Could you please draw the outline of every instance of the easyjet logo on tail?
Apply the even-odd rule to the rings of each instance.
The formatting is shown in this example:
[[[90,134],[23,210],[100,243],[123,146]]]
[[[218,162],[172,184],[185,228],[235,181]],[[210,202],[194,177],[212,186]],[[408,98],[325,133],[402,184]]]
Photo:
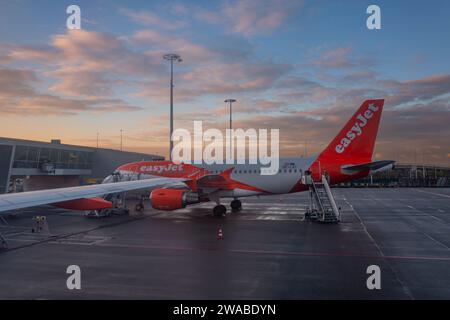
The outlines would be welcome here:
[[[335,151],[340,154],[344,152],[345,150],[352,142],[356,137],[361,135],[364,129],[363,129],[367,124],[373,116],[379,109],[375,104],[372,103],[368,105],[368,107],[362,114],[358,114],[357,119],[355,123],[347,133],[345,137],[341,139],[340,143],[335,146]]]
[[[183,171],[183,165],[180,165],[171,164],[167,165],[155,165],[141,166],[140,169],[141,172],[152,172],[156,173],[171,172],[179,172]]]

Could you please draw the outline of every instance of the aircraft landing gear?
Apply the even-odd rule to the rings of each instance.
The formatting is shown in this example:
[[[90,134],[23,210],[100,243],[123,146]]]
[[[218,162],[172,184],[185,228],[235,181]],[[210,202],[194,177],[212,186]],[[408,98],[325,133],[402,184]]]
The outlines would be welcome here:
[[[224,216],[226,213],[226,207],[223,205],[216,205],[213,209],[213,213],[214,217],[220,218]]]
[[[135,205],[135,211],[139,212],[143,212],[144,210],[144,205],[141,203],[139,203]]]
[[[144,196],[141,196],[140,202],[135,205],[135,211],[139,212],[143,212],[145,208],[144,205]]]
[[[112,212],[112,210],[110,209],[99,209],[97,210],[85,211],[85,217],[90,218],[100,218],[107,217],[111,216]]]
[[[236,199],[234,199],[230,204],[231,208],[233,212],[237,212],[241,210],[242,208],[242,204],[240,200]]]

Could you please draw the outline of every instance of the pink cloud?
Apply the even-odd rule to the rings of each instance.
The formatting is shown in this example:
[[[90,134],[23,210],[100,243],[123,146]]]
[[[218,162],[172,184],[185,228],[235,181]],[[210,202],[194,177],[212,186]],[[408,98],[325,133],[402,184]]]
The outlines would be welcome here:
[[[357,56],[353,48],[349,47],[338,47],[323,52],[317,57],[311,58],[310,64],[313,66],[327,69],[328,68],[334,68],[338,69],[347,68],[359,67],[366,68],[373,66],[375,63],[375,61],[367,57]]]
[[[66,33],[53,36],[49,44],[45,46],[34,47],[30,46],[13,46],[9,56],[15,60],[43,62],[49,70],[42,74],[58,80],[50,89],[53,92],[74,97],[85,96],[89,97],[102,95],[106,96],[111,94],[111,87],[119,75],[135,75],[145,76],[164,70],[159,58],[157,62],[145,53],[135,52],[127,48],[125,41],[117,37],[103,33],[80,30],[73,30]]]
[[[450,93],[450,74],[444,74],[442,75],[436,75],[420,79],[407,81],[398,81],[394,80],[384,81],[380,81],[380,83],[384,88],[387,91],[388,101],[393,104],[400,104],[423,100],[432,99],[438,96]]]
[[[135,106],[129,105],[120,99],[104,99],[100,98],[80,99],[71,99],[65,98],[55,95],[38,93],[33,85],[39,82],[35,72],[29,70],[9,69],[0,69],[0,113],[4,115],[18,115],[22,116],[43,115],[74,115],[83,112],[113,112],[134,111],[142,109]]]
[[[112,88],[118,85],[138,88],[137,96],[149,96],[158,101],[167,101],[166,82],[161,82],[161,77],[167,77],[167,65],[162,58],[163,54],[174,51],[182,55],[184,61],[177,72],[177,80],[179,84],[176,96],[183,99],[192,99],[205,95],[264,90],[271,87],[280,77],[291,69],[290,65],[266,61],[250,60],[249,56],[242,52],[233,53],[223,46],[214,49],[189,41],[185,36],[165,34],[154,30],[140,30],[128,37],[118,37],[107,34],[82,30],[76,30],[53,36],[48,45],[36,47],[28,46],[13,46],[11,53],[15,60],[33,61],[43,63],[47,69],[43,74],[56,82],[48,88],[51,92],[75,98],[84,97],[107,97],[113,94]],[[135,44],[149,49],[137,51],[131,49]],[[233,56],[233,62],[227,61]]]
[[[319,58],[313,61],[314,65],[325,67],[330,67],[334,68],[339,67],[347,67],[351,65],[349,56],[352,51],[352,48],[339,48],[324,52]]]
[[[176,98],[182,100],[189,100],[211,95],[222,95],[242,92],[243,93],[262,91],[270,88],[281,77],[290,70],[290,66],[281,64],[261,63],[226,63],[220,61],[210,64],[206,64],[200,68],[194,68],[191,70],[182,70],[177,72],[176,83],[177,83]],[[150,97],[159,101],[167,101],[167,87],[166,83],[158,80],[144,83],[142,89],[137,95]]]
[[[32,95],[34,91],[32,87],[33,83],[37,82],[37,77],[35,72],[29,70],[17,69],[0,69],[0,95],[4,98],[9,97]]]
[[[173,30],[187,27],[187,23],[184,21],[177,20],[161,17],[162,16],[149,11],[138,11],[127,9],[120,9],[119,11],[133,21],[143,25],[153,26],[169,30]],[[177,12],[182,13],[184,8],[186,7],[179,6],[175,6],[171,8]]]
[[[203,22],[220,25],[227,29],[231,32],[246,36],[251,36],[259,34],[264,34],[272,31],[278,28],[288,19],[298,13],[303,4],[303,0],[238,0],[234,1],[228,1],[224,2],[218,11],[209,10],[199,7],[192,8],[184,12],[185,15],[189,14],[193,16],[197,19]]]
[[[294,1],[268,0],[261,1],[251,0],[240,0],[242,1],[227,2],[222,6],[222,11],[227,23],[231,24],[232,31],[241,34],[248,36],[254,35],[260,33],[269,32],[281,26],[286,19],[297,13],[303,2],[298,0]]]

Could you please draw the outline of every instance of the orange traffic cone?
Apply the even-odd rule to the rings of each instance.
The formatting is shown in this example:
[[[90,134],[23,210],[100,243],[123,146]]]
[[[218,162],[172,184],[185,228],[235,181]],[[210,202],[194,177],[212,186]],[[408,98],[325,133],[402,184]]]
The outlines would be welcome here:
[[[221,227],[219,227],[217,233],[217,240],[223,240],[223,231]]]

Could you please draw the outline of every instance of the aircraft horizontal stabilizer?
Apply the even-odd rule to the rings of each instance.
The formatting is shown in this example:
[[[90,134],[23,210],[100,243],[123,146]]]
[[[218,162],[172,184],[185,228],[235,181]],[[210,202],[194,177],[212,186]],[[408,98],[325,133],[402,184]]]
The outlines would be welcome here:
[[[396,161],[390,160],[384,160],[382,161],[375,161],[373,162],[356,165],[352,165],[343,167],[344,171],[358,172],[366,170],[370,170],[373,171],[381,169],[391,165],[393,166],[395,162]]]

